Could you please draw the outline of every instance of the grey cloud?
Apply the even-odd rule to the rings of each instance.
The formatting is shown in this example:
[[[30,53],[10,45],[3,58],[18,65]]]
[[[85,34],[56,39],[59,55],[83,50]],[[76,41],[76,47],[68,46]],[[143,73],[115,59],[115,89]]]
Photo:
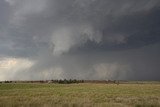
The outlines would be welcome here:
[[[157,78],[158,71],[159,67],[156,65],[160,60],[154,61],[158,54],[154,55],[159,47],[160,35],[159,37],[160,31],[160,14],[159,16],[160,8],[160,0],[133,0],[135,1],[127,0],[120,0],[122,1],[113,0],[44,0],[3,0],[0,3],[0,55],[8,57],[25,58],[33,59],[35,64],[30,69],[23,71],[17,71],[17,75],[14,75],[12,79],[21,79],[25,77],[25,79],[41,79],[62,78],[97,79],[149,79],[151,80]],[[143,52],[140,58],[143,60],[139,60],[139,57],[132,55],[139,52]],[[145,72],[145,66],[151,67]],[[139,61],[142,63],[136,65]],[[156,48],[153,50],[150,47]],[[146,76],[142,77],[145,73]],[[151,63],[150,60],[154,60]],[[137,75],[134,77],[131,75]],[[152,50],[153,53],[149,52]]]

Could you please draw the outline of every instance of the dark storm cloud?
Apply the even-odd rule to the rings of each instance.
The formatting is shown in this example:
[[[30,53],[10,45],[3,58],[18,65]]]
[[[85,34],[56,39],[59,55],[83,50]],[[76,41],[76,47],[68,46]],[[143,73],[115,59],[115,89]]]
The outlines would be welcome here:
[[[155,9],[151,9],[148,13],[148,11],[144,13],[140,12],[141,13],[135,13],[131,15],[124,15],[115,19],[114,21],[109,21],[109,24],[108,22],[107,27],[105,26],[104,25],[101,31],[103,32],[103,39],[100,44],[97,44],[90,41],[88,41],[87,45],[79,49],[83,50],[83,49],[91,51],[92,50],[99,50],[103,51],[110,50],[122,50],[127,49],[138,48],[143,46],[152,44],[156,43],[160,41],[160,27],[159,29],[160,21],[160,14],[159,16],[160,9],[158,8],[153,8]],[[117,44],[112,42],[116,42],[117,40]],[[110,36],[112,37],[108,37],[108,35]],[[105,24],[105,21],[104,22]]]
[[[135,1],[127,0],[120,0],[122,1],[113,0],[44,0],[2,0],[0,3],[0,57],[11,57],[20,58],[19,62],[24,61],[24,65],[30,63],[21,59],[28,59],[34,64],[28,69],[22,70],[22,68],[15,71],[14,75],[7,78],[6,74],[2,73],[6,79],[57,79],[62,78],[97,79],[143,79],[147,80],[158,79],[159,66],[157,65],[160,61],[158,51],[160,47],[159,43],[160,41],[160,0],[133,0]]]

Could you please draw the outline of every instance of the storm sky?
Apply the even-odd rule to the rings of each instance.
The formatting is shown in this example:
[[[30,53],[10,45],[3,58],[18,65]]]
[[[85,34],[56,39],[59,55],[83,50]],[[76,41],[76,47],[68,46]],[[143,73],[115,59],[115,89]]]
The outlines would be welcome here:
[[[0,80],[37,80],[60,79],[83,79],[106,80],[110,79],[114,80],[160,80],[160,0],[0,0]]]

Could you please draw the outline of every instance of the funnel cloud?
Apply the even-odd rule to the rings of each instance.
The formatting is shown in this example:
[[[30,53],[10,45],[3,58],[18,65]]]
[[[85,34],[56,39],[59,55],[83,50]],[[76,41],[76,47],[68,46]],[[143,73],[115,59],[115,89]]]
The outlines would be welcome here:
[[[1,0],[0,3],[0,81],[9,80],[38,80],[61,79],[66,79],[109,80],[107,79],[116,80],[160,80],[160,13],[160,0],[119,0],[121,1],[113,0]]]

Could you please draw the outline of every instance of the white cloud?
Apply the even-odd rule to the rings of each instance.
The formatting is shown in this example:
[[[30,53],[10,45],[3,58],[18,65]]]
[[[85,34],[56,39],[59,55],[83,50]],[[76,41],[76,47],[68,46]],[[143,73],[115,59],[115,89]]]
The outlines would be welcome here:
[[[100,42],[102,38],[102,34],[98,31],[93,28],[92,26],[88,25],[85,24],[84,26],[83,24],[81,25],[73,26],[75,25],[69,26],[64,26],[57,29],[53,32],[52,39],[52,43],[54,44],[54,48],[53,53],[56,55],[62,54],[62,53],[67,52],[71,49],[70,48],[81,46],[83,44],[87,42],[87,40],[93,41],[97,43],[99,43]]]
[[[18,75],[18,72],[21,71],[25,71],[27,70],[34,65],[34,62],[26,59],[18,58],[19,59],[13,58],[4,58],[0,60],[0,80],[10,80],[15,79],[14,76],[14,75]]]

